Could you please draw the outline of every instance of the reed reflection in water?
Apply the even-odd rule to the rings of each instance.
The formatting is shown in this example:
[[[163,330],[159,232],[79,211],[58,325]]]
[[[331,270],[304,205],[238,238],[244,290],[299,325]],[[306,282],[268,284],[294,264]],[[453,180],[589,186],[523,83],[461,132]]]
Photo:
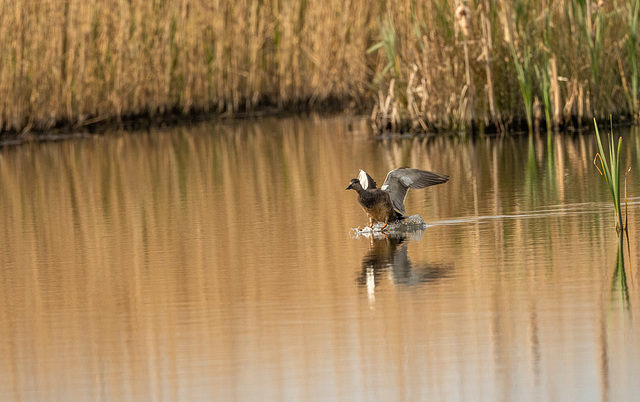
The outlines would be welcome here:
[[[640,356],[636,313],[638,276],[635,269],[619,270],[612,206],[592,163],[596,143],[587,135],[525,136],[472,141],[453,136],[380,141],[369,141],[366,119],[261,120],[215,126],[206,124],[149,133],[119,134],[0,150],[0,215],[2,219],[0,267],[0,399],[87,400],[97,399],[234,400],[416,400],[421,399],[454,400],[629,400],[639,394]],[[416,237],[352,239],[349,229],[367,224],[366,217],[344,185],[363,167],[377,178],[403,164],[452,175],[448,184],[408,194],[406,211],[419,214],[431,225]],[[625,134],[625,165],[634,167],[628,178],[631,197],[638,197],[638,134]],[[638,262],[638,198],[630,199],[628,265]]]

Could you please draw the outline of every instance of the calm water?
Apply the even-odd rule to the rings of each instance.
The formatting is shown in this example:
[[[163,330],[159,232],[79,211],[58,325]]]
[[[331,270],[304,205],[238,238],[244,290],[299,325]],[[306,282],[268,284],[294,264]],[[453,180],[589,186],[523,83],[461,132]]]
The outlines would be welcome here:
[[[520,136],[472,141],[453,136],[380,142],[369,139],[366,119],[325,119],[252,121],[223,126],[205,125],[150,133],[114,134],[77,140],[0,149],[0,362],[0,400],[328,400],[619,401],[640,399],[639,249],[640,205],[637,131],[624,132],[624,166],[632,166],[628,178],[630,239],[620,253],[608,191],[592,163],[596,148],[593,135]],[[408,193],[407,212],[421,215],[431,226],[407,238],[353,238],[351,229],[368,223],[347,184],[364,167],[380,184],[389,169],[405,165],[451,175],[450,183]]]

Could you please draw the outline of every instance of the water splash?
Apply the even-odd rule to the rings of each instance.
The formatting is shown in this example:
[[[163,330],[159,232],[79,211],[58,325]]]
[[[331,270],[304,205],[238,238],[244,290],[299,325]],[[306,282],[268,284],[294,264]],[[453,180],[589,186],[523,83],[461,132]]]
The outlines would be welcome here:
[[[363,227],[351,228],[350,233],[351,237],[355,239],[362,237],[371,238],[378,238],[392,235],[401,235],[411,240],[415,237],[420,238],[423,232],[428,226],[419,215],[412,215],[401,221],[397,221],[389,224],[385,229],[384,232],[381,230],[384,225],[383,223],[375,223],[371,229],[367,226]]]

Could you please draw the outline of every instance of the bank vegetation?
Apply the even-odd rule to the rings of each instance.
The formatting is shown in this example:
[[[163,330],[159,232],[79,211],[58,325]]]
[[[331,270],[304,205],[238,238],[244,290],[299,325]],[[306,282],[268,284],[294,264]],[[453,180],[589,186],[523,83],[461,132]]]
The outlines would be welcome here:
[[[577,126],[594,117],[613,115],[631,122],[638,119],[638,24],[640,0],[614,1],[524,1],[481,0],[464,2],[445,0],[426,1],[308,0],[167,1],[39,0],[24,2],[7,0],[0,2],[0,131],[48,130],[61,126],[79,129],[106,122],[117,123],[131,117],[151,118],[197,113],[230,115],[254,111],[326,108],[349,108],[370,112],[377,131],[421,131],[475,129],[496,129]]]

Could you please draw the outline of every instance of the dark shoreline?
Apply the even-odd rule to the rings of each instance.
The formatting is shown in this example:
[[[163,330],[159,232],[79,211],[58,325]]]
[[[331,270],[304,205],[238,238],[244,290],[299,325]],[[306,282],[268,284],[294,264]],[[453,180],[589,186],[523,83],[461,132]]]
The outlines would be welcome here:
[[[351,100],[330,99],[312,104],[308,101],[285,105],[281,107],[267,103],[250,110],[243,110],[234,113],[224,112],[218,112],[195,109],[185,113],[177,107],[161,113],[144,113],[119,116],[97,116],[87,119],[82,123],[62,121],[47,129],[30,128],[19,132],[14,130],[0,132],[0,147],[20,145],[24,143],[55,141],[99,135],[109,131],[137,131],[164,128],[186,126],[203,122],[221,122],[234,120],[257,119],[267,117],[282,117],[302,116],[314,113],[323,116],[330,116],[342,114],[367,114],[367,109],[361,103]]]
[[[314,114],[328,117],[342,114],[370,116],[371,107],[355,100],[346,100],[330,99],[311,105],[309,101],[286,105],[280,107],[268,103],[256,108],[233,113],[225,112],[221,113],[194,109],[184,114],[178,107],[162,113],[146,113],[127,115],[119,117],[113,116],[93,117],[80,124],[66,121],[60,122],[50,129],[28,129],[20,132],[8,131],[0,132],[0,148],[20,145],[25,143],[59,141],[103,134],[110,131],[138,131],[185,126],[206,122],[225,122],[237,120],[257,119],[267,117],[282,118]],[[429,125],[429,130],[411,130],[411,122],[405,118],[396,133],[389,126],[384,129],[373,129],[373,139],[382,139],[434,135],[444,135],[453,133],[450,129]],[[522,118],[513,118],[506,124],[507,130],[501,130],[498,126],[475,124],[463,132],[473,137],[485,135],[491,136],[500,135],[516,135],[528,132],[526,119]],[[578,132],[593,129],[593,122],[586,121],[580,122],[575,120],[558,128],[557,132]],[[613,127],[632,126],[636,124],[630,115],[613,116]],[[546,125],[543,120],[534,133],[547,133]],[[605,125],[610,126],[608,117]]]

